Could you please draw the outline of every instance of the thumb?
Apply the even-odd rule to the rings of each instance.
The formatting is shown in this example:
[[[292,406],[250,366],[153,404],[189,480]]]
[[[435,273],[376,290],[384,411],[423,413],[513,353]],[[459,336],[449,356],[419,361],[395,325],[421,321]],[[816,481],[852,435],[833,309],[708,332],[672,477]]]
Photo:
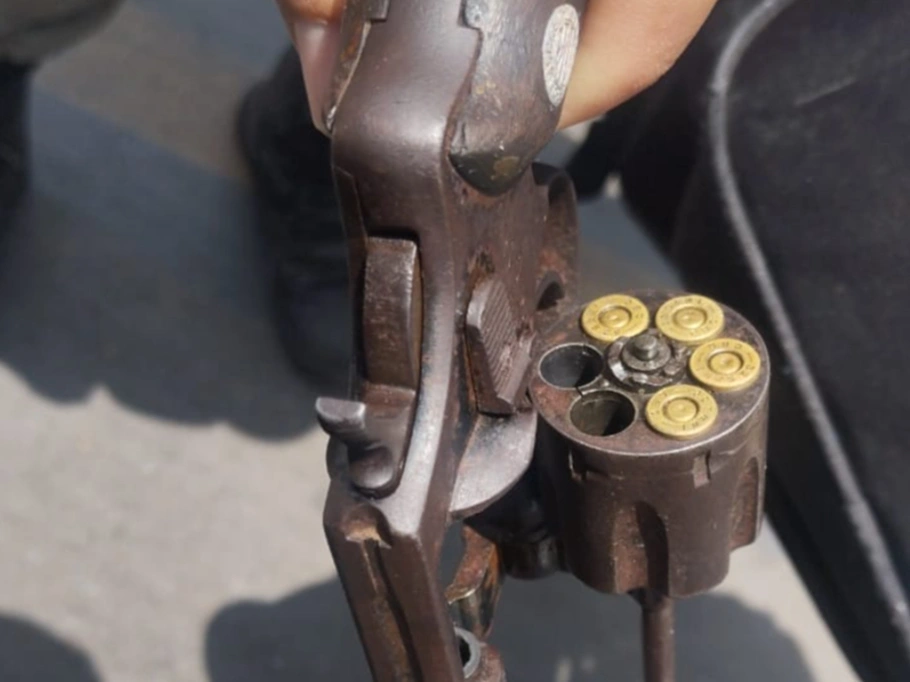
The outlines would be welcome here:
[[[291,32],[291,36],[300,57],[313,123],[325,133],[323,115],[325,101],[328,96],[336,57],[339,48],[340,30],[340,20],[346,0],[279,0],[279,7]]]

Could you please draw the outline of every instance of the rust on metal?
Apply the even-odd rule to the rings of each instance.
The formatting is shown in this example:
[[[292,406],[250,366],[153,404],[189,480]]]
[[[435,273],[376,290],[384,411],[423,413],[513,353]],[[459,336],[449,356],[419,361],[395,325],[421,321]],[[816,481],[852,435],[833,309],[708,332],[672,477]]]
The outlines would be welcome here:
[[[703,387],[685,371],[667,388],[640,386],[632,391],[610,371],[580,388],[559,388],[546,379],[539,364],[530,388],[541,422],[536,457],[554,491],[546,499],[550,516],[555,520],[568,569],[592,588],[607,593],[624,593],[648,588],[674,598],[694,595],[715,587],[727,574],[731,549],[754,540],[762,506],[764,472],[769,374],[766,350],[760,336],[748,322],[732,310],[724,309],[727,334],[751,346],[762,358],[760,374],[751,386],[739,392],[715,392]],[[540,339],[543,348],[583,343],[609,358],[613,344],[594,345],[577,324],[580,307],[570,311]],[[675,394],[699,397],[691,406],[683,401],[675,408],[676,423],[660,422],[672,434],[656,430],[647,406],[664,408]],[[627,294],[643,302],[652,316],[673,294],[649,291]]]
[[[715,303],[664,292],[624,292],[605,297],[586,309],[575,301],[577,238],[575,193],[565,173],[532,162],[555,132],[586,0],[350,0],[342,23],[341,47],[326,109],[316,118],[332,137],[332,163],[347,237],[357,339],[349,398],[319,400],[317,415],[331,437],[327,459],[332,481],[324,513],[325,531],[375,682],[506,682],[502,658],[487,641],[504,576],[538,580],[562,569],[604,594],[635,594],[642,602],[647,682],[673,682],[672,600],[712,589],[727,573],[730,551],[754,540],[760,524],[764,483],[769,364],[761,338],[740,315]],[[728,392],[713,384],[694,359],[721,319],[724,338],[749,346],[760,359],[754,378]],[[709,395],[717,414],[680,440],[648,421],[648,403],[666,390]],[[458,520],[466,524],[464,556],[449,590],[440,588],[443,537]],[[677,423],[693,423],[704,416],[678,396],[660,412]],[[727,355],[709,355],[706,368],[729,377],[740,369],[727,348]]]
[[[366,376],[372,383],[417,389],[419,380],[423,306],[421,273],[417,245],[408,240],[372,237],[368,241],[363,293],[363,335],[372,341],[363,348]]]
[[[481,640],[485,639],[489,634],[493,624],[493,619],[504,579],[498,548],[495,544],[468,526],[463,527],[464,552],[463,557],[453,581],[446,591],[446,598],[460,625]]]

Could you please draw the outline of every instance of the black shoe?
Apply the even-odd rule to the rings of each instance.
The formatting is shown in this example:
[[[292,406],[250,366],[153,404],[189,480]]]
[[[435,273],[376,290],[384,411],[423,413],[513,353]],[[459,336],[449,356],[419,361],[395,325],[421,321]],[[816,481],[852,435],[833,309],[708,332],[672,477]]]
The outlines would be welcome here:
[[[250,166],[259,202],[262,227],[276,260],[275,281],[276,318],[280,337],[292,362],[306,378],[323,390],[335,393],[343,392],[347,384],[352,344],[352,323],[348,292],[347,253],[330,168],[330,143],[312,124],[299,62],[293,51],[288,51],[271,77],[254,88],[243,101],[238,120],[238,133],[242,150]]]
[[[27,183],[27,165],[26,107],[31,68],[26,66],[0,62],[0,229],[6,228],[15,210],[21,202]]]

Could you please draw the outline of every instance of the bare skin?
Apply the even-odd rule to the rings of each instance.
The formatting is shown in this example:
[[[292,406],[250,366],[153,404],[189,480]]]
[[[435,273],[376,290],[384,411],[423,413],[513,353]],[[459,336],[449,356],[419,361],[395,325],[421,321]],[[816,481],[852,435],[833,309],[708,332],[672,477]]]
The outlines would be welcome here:
[[[706,19],[717,0],[590,0],[584,21],[580,46],[560,125],[564,127],[596,117],[620,104],[657,80],[671,67]],[[277,0],[292,31],[298,49],[304,57],[308,80],[315,69],[325,68],[325,60],[313,59],[314,47],[306,43],[313,40],[314,31],[301,30],[302,26],[337,23],[344,8],[344,0]]]

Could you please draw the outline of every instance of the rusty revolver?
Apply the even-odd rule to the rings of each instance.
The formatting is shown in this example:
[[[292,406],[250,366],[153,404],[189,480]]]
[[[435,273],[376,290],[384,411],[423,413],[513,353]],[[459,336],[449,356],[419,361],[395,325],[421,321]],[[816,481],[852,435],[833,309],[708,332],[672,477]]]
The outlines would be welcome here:
[[[572,300],[577,242],[574,191],[566,176],[533,160],[555,132],[576,49],[585,0],[349,0],[341,29],[342,42],[327,104],[316,116],[333,141],[333,166],[349,247],[356,343],[350,400],[320,399],[318,418],[331,437],[327,459],[332,481],[325,512],[325,530],[376,682],[502,682],[507,678],[499,654],[485,642],[504,575],[533,580],[564,569],[600,592],[633,594],[644,607],[645,666],[648,682],[673,680],[672,599],[711,589],[726,575],[730,550],[753,541],[761,518],[769,361],[759,334],[736,313],[702,297],[645,292],[608,296],[581,307]],[[440,555],[446,530],[463,521],[465,556],[449,589],[441,586]]]

